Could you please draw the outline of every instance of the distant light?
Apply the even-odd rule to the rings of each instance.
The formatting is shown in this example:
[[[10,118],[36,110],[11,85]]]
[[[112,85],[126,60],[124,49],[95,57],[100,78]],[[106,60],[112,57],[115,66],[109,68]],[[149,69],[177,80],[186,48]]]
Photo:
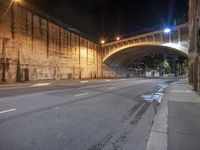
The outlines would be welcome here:
[[[119,35],[117,38],[116,36],[116,40],[119,41],[120,39]]]
[[[104,44],[105,42],[105,40],[101,40],[101,44]]]
[[[164,28],[164,33],[170,33],[171,31],[171,29],[170,28],[166,28],[165,30]]]
[[[20,2],[22,0],[13,0],[16,2]]]

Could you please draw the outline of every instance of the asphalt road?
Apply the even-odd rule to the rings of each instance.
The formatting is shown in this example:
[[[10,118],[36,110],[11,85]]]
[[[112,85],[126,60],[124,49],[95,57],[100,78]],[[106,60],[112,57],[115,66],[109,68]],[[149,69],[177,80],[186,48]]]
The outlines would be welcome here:
[[[0,89],[0,150],[123,150],[145,150],[153,120],[155,116],[157,105],[154,103],[149,103],[141,100],[140,96],[146,94],[152,93],[158,88],[158,84],[164,82],[164,80],[146,79],[129,79],[125,80],[103,80],[89,83],[85,82],[71,85],[63,84],[58,84],[42,86],[32,86],[2,89]]]

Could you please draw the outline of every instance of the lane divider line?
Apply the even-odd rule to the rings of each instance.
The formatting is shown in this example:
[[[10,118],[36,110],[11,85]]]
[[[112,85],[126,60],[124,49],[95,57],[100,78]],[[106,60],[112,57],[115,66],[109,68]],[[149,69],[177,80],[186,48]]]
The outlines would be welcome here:
[[[35,84],[29,87],[34,87],[45,86],[50,85],[50,83],[37,83],[39,84]]]
[[[10,109],[8,110],[0,111],[0,114],[6,113],[14,111],[16,111],[16,109]]]
[[[118,80],[124,81],[127,79],[120,79]]]
[[[81,96],[88,95],[88,93],[81,93],[83,94],[78,94],[74,96],[76,97],[80,97]]]
[[[193,93],[195,91],[187,90],[171,90],[171,92],[176,93]]]
[[[117,87],[113,87],[109,88],[109,90],[112,90],[116,88]]]
[[[80,81],[80,83],[88,83],[90,81]]]
[[[104,80],[108,82],[112,80]]]

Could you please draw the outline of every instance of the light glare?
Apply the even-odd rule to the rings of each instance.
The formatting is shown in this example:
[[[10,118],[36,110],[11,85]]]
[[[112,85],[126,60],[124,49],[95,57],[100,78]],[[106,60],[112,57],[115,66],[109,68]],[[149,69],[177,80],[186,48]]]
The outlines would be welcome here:
[[[165,33],[170,33],[171,31],[171,29],[169,28],[167,28],[165,29],[164,30]]]
[[[101,44],[104,44],[106,42],[103,40],[101,40]]]
[[[116,37],[116,40],[119,41],[120,39],[120,37]]]

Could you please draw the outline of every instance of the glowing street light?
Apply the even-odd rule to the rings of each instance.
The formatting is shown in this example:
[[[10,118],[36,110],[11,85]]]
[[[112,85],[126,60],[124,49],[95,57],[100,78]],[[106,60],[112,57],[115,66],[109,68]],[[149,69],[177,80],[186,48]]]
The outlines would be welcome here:
[[[105,40],[101,40],[101,44],[105,44]]]
[[[170,33],[171,31],[171,29],[169,28],[165,28],[164,31],[164,33]]]
[[[0,19],[0,24],[6,16],[9,10],[15,1],[16,3],[22,1],[20,0],[12,0],[9,5],[2,17]]]
[[[119,41],[120,39],[119,35],[118,37],[117,35],[116,40]]]

